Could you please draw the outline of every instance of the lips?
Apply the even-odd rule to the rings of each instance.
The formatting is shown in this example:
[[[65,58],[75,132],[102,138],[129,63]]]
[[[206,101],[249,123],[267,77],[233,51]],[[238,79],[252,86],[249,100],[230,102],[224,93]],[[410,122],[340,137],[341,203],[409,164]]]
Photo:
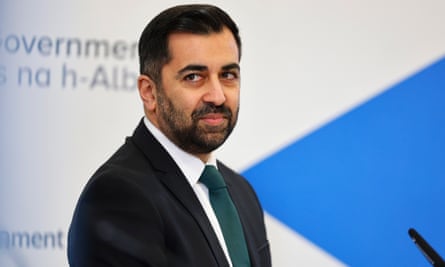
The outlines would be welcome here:
[[[209,125],[214,126],[220,125],[220,124],[224,123],[227,118],[226,117],[224,114],[216,113],[210,113],[200,117],[200,120],[204,122]]]

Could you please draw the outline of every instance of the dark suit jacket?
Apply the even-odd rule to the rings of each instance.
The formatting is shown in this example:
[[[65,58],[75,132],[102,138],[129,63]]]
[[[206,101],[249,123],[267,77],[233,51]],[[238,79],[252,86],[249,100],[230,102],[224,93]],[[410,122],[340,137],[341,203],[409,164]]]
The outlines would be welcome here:
[[[183,174],[170,156],[148,130],[141,120],[132,137],[128,137],[125,143],[104,165],[100,167],[87,184],[79,199],[69,231],[68,242],[68,258],[71,267],[82,267],[119,266],[123,267],[156,266],[185,266],[196,267],[229,266],[209,221],[194,192]],[[271,266],[270,252],[263,219],[263,211],[251,186],[239,175],[218,161],[218,167],[228,185],[228,189],[238,210],[245,234],[252,266]]]

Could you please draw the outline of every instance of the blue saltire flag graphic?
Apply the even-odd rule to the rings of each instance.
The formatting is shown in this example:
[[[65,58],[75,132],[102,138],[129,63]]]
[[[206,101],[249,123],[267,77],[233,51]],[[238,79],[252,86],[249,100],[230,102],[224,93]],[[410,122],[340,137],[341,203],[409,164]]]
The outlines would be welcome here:
[[[267,212],[349,266],[429,266],[427,262],[411,241],[407,233],[410,226],[416,229],[445,258],[445,57],[433,64],[338,118],[309,135],[295,142],[248,169],[244,173],[256,189]]]

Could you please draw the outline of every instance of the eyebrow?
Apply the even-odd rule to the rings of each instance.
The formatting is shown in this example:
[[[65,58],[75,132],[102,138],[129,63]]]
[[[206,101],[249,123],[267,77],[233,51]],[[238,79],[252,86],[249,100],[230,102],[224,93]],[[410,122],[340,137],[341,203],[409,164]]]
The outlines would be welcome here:
[[[190,64],[179,70],[177,74],[177,77],[181,76],[184,73],[190,71],[200,71],[200,72],[208,70],[208,67],[204,65],[194,64]],[[237,63],[233,63],[225,65],[221,68],[224,71],[235,69],[240,70],[240,65]]]
[[[239,72],[240,68],[240,65],[237,63],[233,63],[226,65],[222,67],[222,70],[228,71],[227,70],[237,69]]]
[[[184,73],[190,71],[204,71],[208,69],[205,65],[191,64],[192,65],[188,65],[178,71],[177,76],[179,76]]]

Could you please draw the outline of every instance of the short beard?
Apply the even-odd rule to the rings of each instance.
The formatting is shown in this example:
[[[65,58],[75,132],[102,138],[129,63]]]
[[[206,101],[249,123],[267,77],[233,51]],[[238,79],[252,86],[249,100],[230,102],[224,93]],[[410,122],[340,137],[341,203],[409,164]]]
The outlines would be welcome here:
[[[224,105],[218,106],[207,103],[205,103],[191,113],[191,117],[176,108],[172,102],[165,94],[162,88],[157,93],[158,108],[160,117],[158,121],[161,130],[172,142],[185,151],[193,155],[210,153],[219,147],[224,143],[235,127],[237,120],[239,105],[233,116],[231,109]],[[221,126],[213,126],[199,125],[200,118],[210,113],[214,113],[221,114],[228,122]]]

